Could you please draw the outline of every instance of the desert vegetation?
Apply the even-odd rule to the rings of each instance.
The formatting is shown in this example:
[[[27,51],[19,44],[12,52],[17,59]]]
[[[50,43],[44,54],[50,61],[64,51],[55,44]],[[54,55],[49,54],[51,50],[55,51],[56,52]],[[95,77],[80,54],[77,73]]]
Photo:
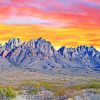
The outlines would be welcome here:
[[[56,100],[58,100],[62,98],[66,100],[68,99],[66,98],[74,98],[74,97],[83,95],[83,93],[93,93],[90,95],[99,94],[100,96],[100,80],[95,78],[82,76],[76,77],[75,75],[74,77],[63,75],[56,74],[54,75],[45,74],[37,72],[32,72],[24,70],[25,71],[17,69],[16,71],[12,69],[12,70],[7,69],[6,71],[0,71],[0,98],[6,98],[8,99],[6,100],[14,99],[12,98],[17,98],[19,96],[23,96],[23,95],[27,97],[28,99],[26,100],[29,100],[30,96],[32,98],[36,97],[50,98]],[[37,99],[40,100],[42,99]],[[19,100],[18,98],[17,100]],[[30,100],[32,100],[31,98]],[[48,100],[47,98],[46,100]],[[75,100],[77,100],[76,98]],[[91,98],[90,100],[92,100]],[[97,100],[99,100],[98,98]],[[0,99],[1,100],[3,99]]]
[[[10,100],[16,97],[17,93],[12,87],[6,87],[0,86],[0,100],[3,100],[5,97],[5,100]]]
[[[70,81],[63,79],[65,80],[56,80],[52,81],[48,80],[43,80],[44,79],[40,80],[26,80],[20,83],[20,85],[16,88],[15,86],[14,88],[10,87],[6,87],[0,86],[0,98],[10,98],[6,100],[13,100],[11,99],[16,98],[17,95],[24,95],[28,96],[27,98],[31,96],[31,97],[34,96],[40,96],[42,97],[43,95],[44,98],[48,98],[48,97],[53,99],[56,100],[61,100],[58,98],[64,98],[62,99],[67,100],[69,98],[73,98],[78,95],[80,96],[81,94],[82,96],[83,90],[86,91],[96,94],[96,93],[100,94],[100,81],[98,80],[89,80],[88,82],[82,83],[84,82],[80,83],[73,84],[69,86],[67,84],[71,83],[70,82]],[[40,95],[42,94],[42,96]],[[75,100],[77,100],[76,98]]]
[[[81,91],[83,89],[92,89],[92,91],[96,92],[100,92],[100,81],[94,80],[96,81],[93,80],[88,82],[84,84],[84,83],[72,85],[73,86],[68,86],[64,85],[64,82],[60,83],[61,84],[52,82],[37,80],[39,81],[24,81],[20,86],[19,90],[21,91],[23,89],[24,91],[25,89],[27,93],[32,95],[37,94],[43,90],[47,90],[52,92],[54,96],[64,96],[65,95],[70,97],[72,93],[72,96],[75,96],[73,94],[74,92],[79,93],[79,91]],[[69,93],[72,92],[69,96],[68,91]]]

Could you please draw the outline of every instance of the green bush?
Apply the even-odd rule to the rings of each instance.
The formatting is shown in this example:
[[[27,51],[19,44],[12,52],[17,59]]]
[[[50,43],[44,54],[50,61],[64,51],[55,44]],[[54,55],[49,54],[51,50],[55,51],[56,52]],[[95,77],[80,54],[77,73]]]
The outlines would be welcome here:
[[[16,92],[14,91],[12,87],[7,87],[5,90],[5,96],[12,98],[15,98],[16,96]]]
[[[5,96],[9,98],[15,98],[16,97],[16,93],[12,87],[5,87],[7,88],[3,87],[0,87],[0,97],[4,97]]]

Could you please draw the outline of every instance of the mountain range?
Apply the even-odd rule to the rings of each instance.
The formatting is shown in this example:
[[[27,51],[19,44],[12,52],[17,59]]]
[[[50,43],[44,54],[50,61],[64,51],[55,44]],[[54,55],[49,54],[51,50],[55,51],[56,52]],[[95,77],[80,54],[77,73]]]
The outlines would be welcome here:
[[[100,73],[100,52],[96,50],[96,48],[92,46],[89,47],[84,45],[81,45],[76,48],[67,48],[64,46],[58,49],[60,50],[55,50],[55,49],[50,42],[45,40],[46,39],[41,38],[35,39],[29,41],[21,42],[22,41],[18,38],[13,38],[11,39],[3,45],[0,44],[0,67],[9,67],[11,66],[23,68],[33,70],[37,70],[45,72],[57,72],[62,73],[60,72],[76,75],[76,74],[78,75],[82,74],[83,75],[90,73]]]

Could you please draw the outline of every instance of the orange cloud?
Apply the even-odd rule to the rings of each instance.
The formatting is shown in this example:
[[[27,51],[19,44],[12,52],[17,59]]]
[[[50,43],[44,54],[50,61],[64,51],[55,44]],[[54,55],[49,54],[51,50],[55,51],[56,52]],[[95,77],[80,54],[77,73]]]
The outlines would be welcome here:
[[[90,46],[92,45],[96,47],[96,48],[100,48],[100,35],[99,33],[100,29],[98,28],[99,29],[79,28],[46,28],[41,26],[27,25],[0,25],[0,42],[3,43],[7,41],[9,40],[7,39],[14,37],[18,37],[22,39],[22,41],[33,39],[37,38],[42,37],[46,39],[52,43],[56,48],[60,47],[64,45],[68,47],[75,47],[81,45],[85,45]]]
[[[75,47],[73,46],[84,45],[89,45],[87,46],[93,45],[97,48],[100,48],[100,32],[100,7],[97,6],[100,4],[100,0],[76,0],[77,1],[75,4],[75,0],[42,0],[41,1],[40,3],[40,0],[10,0],[5,2],[5,0],[1,0],[0,3],[0,42],[3,43],[9,39],[10,38],[14,37],[18,37],[22,39],[23,41],[26,40],[30,40],[31,38],[35,38],[42,37],[52,42],[52,43],[55,47],[59,47],[63,45],[70,46]],[[37,18],[37,22],[39,23],[34,23],[34,20],[33,21],[33,23],[30,24],[26,23],[23,25],[24,24],[20,21],[23,20],[27,22],[30,18],[31,23],[32,22],[32,18],[34,19]],[[19,20],[19,24],[15,23]],[[10,21],[12,23],[7,23]],[[12,22],[14,22],[15,21],[14,25]]]

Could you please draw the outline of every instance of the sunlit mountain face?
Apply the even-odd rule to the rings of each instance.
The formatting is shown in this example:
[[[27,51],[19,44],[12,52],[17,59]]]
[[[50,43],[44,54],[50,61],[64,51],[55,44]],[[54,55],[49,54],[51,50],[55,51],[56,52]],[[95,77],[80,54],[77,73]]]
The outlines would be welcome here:
[[[47,40],[51,42],[56,49],[64,45],[64,46],[71,47],[76,47],[80,45],[82,45],[91,46],[91,45],[96,47],[96,49],[100,50],[100,0],[0,0],[0,43],[5,43],[9,38],[16,37],[21,38],[22,41],[28,40],[40,37],[42,37]]]
[[[67,48],[63,46],[57,50],[55,50],[55,49],[50,42],[40,37],[41,38],[34,39],[36,40],[33,39],[29,41],[22,43],[20,39],[18,38],[11,38],[8,42],[7,41],[3,47],[1,44],[0,49],[0,65],[1,67],[4,66],[7,68],[11,68],[11,65],[15,67],[14,68],[18,67],[26,69],[31,69],[31,70],[47,72],[52,72],[56,71],[59,72],[59,70],[63,72],[67,75],[69,74],[78,75],[95,75],[96,73],[100,73],[100,52],[96,50],[96,48],[92,46],[89,47],[84,45],[83,46],[81,45],[76,48]],[[90,72],[91,70],[91,74]]]

